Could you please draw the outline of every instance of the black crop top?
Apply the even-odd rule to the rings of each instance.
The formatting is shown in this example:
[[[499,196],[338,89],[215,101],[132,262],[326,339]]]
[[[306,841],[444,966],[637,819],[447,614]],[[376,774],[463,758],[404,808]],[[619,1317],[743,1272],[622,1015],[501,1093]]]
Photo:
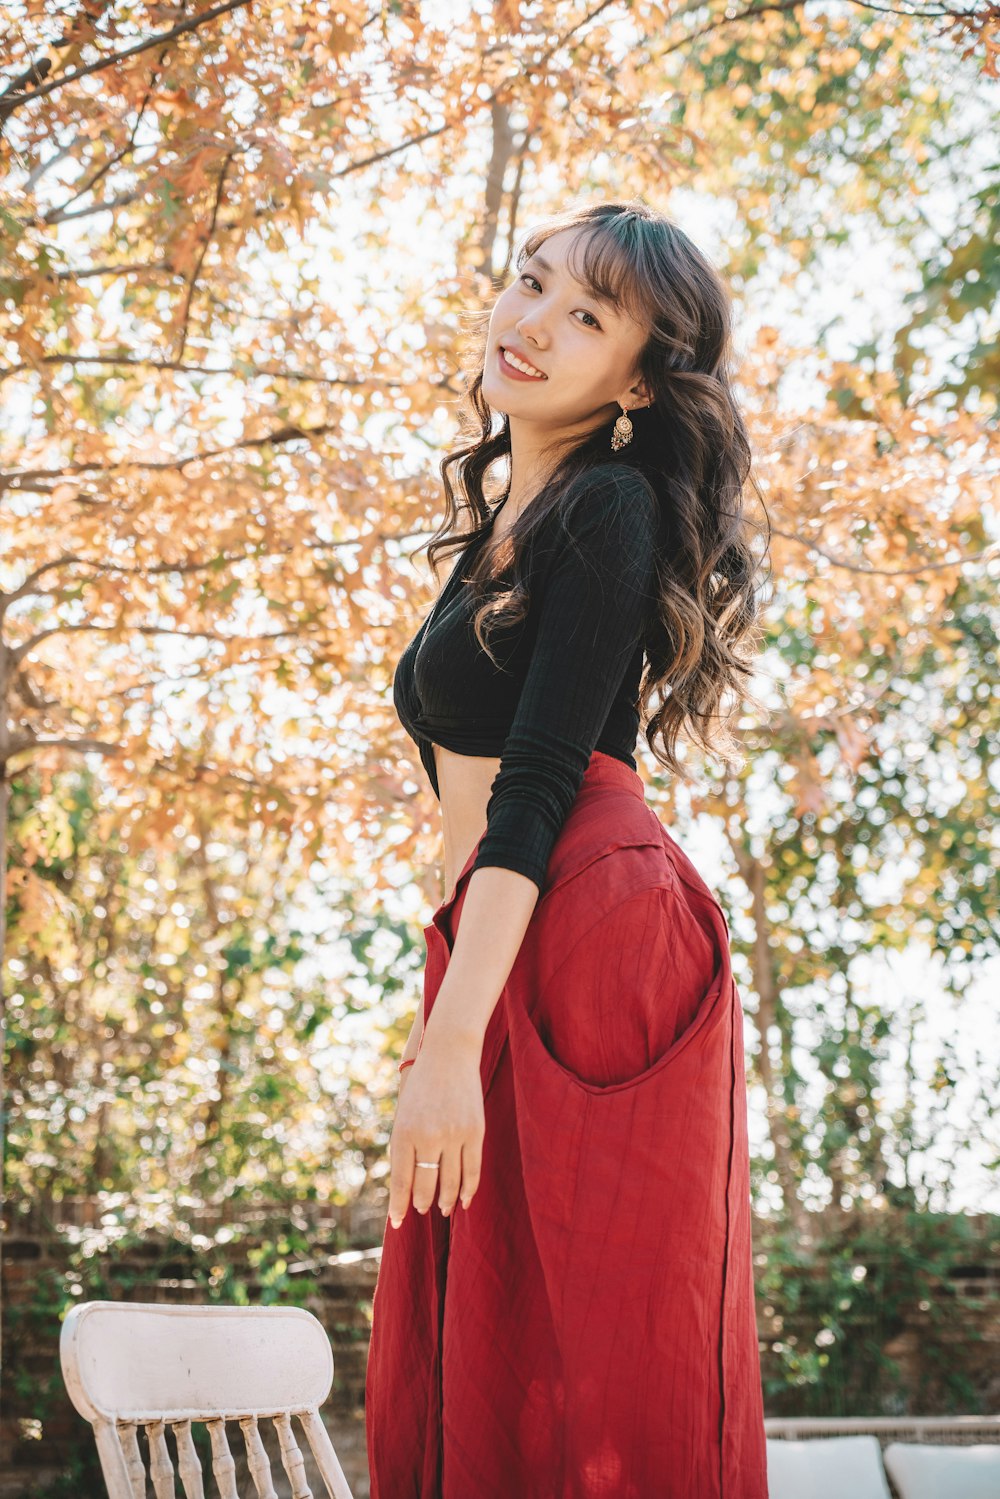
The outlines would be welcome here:
[[[477,536],[459,556],[432,609],[399,660],[393,679],[393,702],[401,723],[415,742],[435,793],[440,799],[432,743],[461,754],[501,757],[487,806],[487,825],[473,867],[504,866],[528,876],[543,890],[551,848],[574,801],[594,748],[636,767],[633,752],[639,727],[638,694],[643,664],[645,627],[654,595],[657,503],[650,485],[635,469],[608,463],[590,471],[573,485],[533,538],[527,573],[530,603],[526,618],[513,626],[489,620],[485,631],[500,670],[478,644],[471,626],[471,594],[464,572],[492,529]],[[491,591],[509,588],[512,577],[503,573],[489,585]]]

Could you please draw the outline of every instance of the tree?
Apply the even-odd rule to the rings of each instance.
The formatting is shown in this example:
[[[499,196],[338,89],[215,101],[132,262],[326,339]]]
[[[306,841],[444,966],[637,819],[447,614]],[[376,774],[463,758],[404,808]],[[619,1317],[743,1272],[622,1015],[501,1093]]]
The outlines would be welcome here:
[[[864,794],[907,800],[889,771],[912,721],[914,681],[932,692],[934,732],[957,745],[958,663],[994,549],[988,521],[996,464],[993,304],[998,262],[974,126],[995,68],[995,12],[853,13],[652,4],[472,3],[458,22],[415,3],[329,8],[232,0],[189,14],[149,3],[51,16],[41,0],[21,0],[0,91],[8,164],[0,189],[0,358],[5,554],[0,575],[0,869],[5,868],[9,786],[51,810],[86,794],[106,835],[73,868],[75,898],[165,861],[194,890],[205,829],[222,828],[227,856],[241,862],[246,927],[295,891],[320,861],[358,894],[358,920],[373,920],[397,870],[409,867],[435,900],[436,808],[388,700],[392,668],[432,590],[407,560],[440,503],[434,463],[453,440],[462,387],[462,318],[507,278],[520,227],[558,196],[636,193],[681,215],[685,193],[724,207],[730,224],[717,255],[747,309],[770,278],[820,291],[830,255],[875,232],[908,264],[916,295],[904,325],[873,330],[866,346],[825,362],[827,403],[802,411],[783,392],[784,373],[817,351],[791,348],[767,319],[749,341],[744,382],[774,526],[773,723],[746,726],[752,761],[745,778],[711,784],[697,805],[727,829],[759,1033],[772,1136],[788,1213],[805,1213],[790,995],[838,973],[863,941],[896,943],[903,932],[849,870],[862,843]],[[23,831],[31,805],[19,807],[10,930],[45,948],[49,932],[30,926],[61,870]],[[878,1031],[845,989],[843,1014],[822,1037],[820,1063],[840,1047],[864,1079]],[[247,1044],[215,989],[189,1019],[216,1060]],[[919,879],[900,888],[901,925],[922,905],[941,944],[966,895],[959,887],[918,903]],[[768,906],[821,888],[834,916],[830,942],[800,903],[777,921]],[[988,828],[962,823],[962,878],[987,867]],[[950,180],[960,198],[961,232],[935,232],[936,202]],[[853,1192],[832,1128],[823,1166],[839,1199]],[[939,328],[958,335],[944,378],[925,340]],[[870,874],[897,855],[889,829],[866,844]],[[260,995],[263,952],[254,945],[244,979]],[[760,788],[778,787],[780,816],[759,803]],[[841,1097],[836,1128],[861,1134]],[[214,1130],[237,1129],[235,1115],[216,1108]],[[44,1003],[62,1003],[51,964]],[[981,817],[993,808],[980,767]]]

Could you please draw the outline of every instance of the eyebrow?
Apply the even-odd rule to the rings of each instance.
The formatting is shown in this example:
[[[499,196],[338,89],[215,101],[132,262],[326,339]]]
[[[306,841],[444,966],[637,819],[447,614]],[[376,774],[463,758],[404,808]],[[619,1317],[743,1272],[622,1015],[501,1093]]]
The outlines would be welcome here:
[[[619,311],[618,305],[612,299],[601,296],[588,288],[584,290],[597,302],[605,306],[615,313]],[[529,262],[533,262],[545,272],[555,274],[554,267],[537,252],[529,257]]]

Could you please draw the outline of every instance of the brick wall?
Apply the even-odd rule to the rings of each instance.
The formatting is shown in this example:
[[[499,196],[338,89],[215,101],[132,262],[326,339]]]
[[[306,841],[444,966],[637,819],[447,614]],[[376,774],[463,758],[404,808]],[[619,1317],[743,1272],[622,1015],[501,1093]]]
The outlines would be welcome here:
[[[3,1399],[0,1414],[0,1499],[27,1499],[43,1492],[75,1458],[89,1459],[93,1445],[92,1429],[76,1412],[65,1393],[58,1356],[60,1324],[57,1312],[59,1290],[71,1259],[73,1233],[97,1223],[93,1204],[73,1203],[33,1209],[29,1215],[9,1214],[3,1241]],[[310,1255],[290,1258],[287,1273],[309,1290],[296,1299],[322,1321],[330,1336],[334,1359],[334,1385],[323,1415],[356,1499],[368,1499],[363,1403],[371,1304],[380,1256],[382,1213],[367,1207],[341,1210],[296,1203],[283,1210],[282,1224],[294,1213],[297,1226],[311,1234]],[[141,1244],[105,1257],[103,1267],[110,1287],[106,1299],[198,1305],[209,1300],[204,1286],[190,1276],[191,1262],[167,1239],[150,1235]],[[237,1264],[251,1305],[265,1299],[247,1260],[247,1252],[280,1228],[272,1211],[240,1216],[241,1224],[249,1217],[255,1234],[225,1248],[225,1261]],[[73,1488],[74,1499],[106,1499],[96,1467],[85,1489]],[[224,1214],[201,1214],[193,1225],[197,1234],[213,1235],[226,1219]],[[276,1477],[281,1471],[276,1444],[261,1425]],[[238,1427],[229,1427],[232,1450],[238,1458],[243,1443]],[[239,1492],[253,1492],[253,1483],[238,1471]],[[313,1475],[313,1493],[326,1493],[318,1475]],[[279,1499],[291,1492],[278,1486]]]
[[[274,1207],[204,1210],[188,1222],[195,1241],[188,1254],[179,1253],[176,1242],[150,1234],[133,1247],[100,1256],[110,1298],[169,1303],[203,1303],[211,1298],[190,1272],[197,1261],[203,1268],[220,1258],[237,1268],[252,1305],[266,1298],[248,1260],[248,1252],[292,1225],[309,1243],[309,1252],[289,1257],[286,1274],[304,1290],[300,1297],[278,1295],[277,1300],[296,1300],[317,1316],[329,1333],[335,1361],[334,1387],[323,1414],[356,1499],[367,1499],[369,1492],[365,1446],[363,1401],[371,1303],[379,1262],[385,1208],[378,1202],[339,1209],[315,1203],[289,1203]],[[4,1396],[0,1418],[0,1499],[34,1499],[75,1458],[93,1456],[91,1429],[74,1410],[65,1394],[58,1357],[59,1305],[74,1242],[100,1230],[100,1204],[81,1202],[34,1206],[23,1214],[8,1206],[3,1255]],[[956,1268],[939,1295],[947,1299],[955,1288],[963,1291],[963,1307],[950,1328],[957,1360],[975,1369],[970,1408],[996,1409],[1000,1401],[1000,1266],[985,1262]],[[924,1353],[923,1327],[929,1314],[919,1311],[886,1343],[884,1351],[899,1362],[903,1390],[923,1392],[919,1403],[905,1406],[909,1411],[927,1415],[949,1412]],[[761,1339],[767,1350],[776,1338],[795,1336],[795,1328],[775,1326],[761,1303],[757,1304]],[[92,1476],[63,1491],[67,1499],[105,1499],[96,1467]],[[209,1247],[229,1225],[251,1230],[248,1237],[213,1250]],[[235,1456],[242,1443],[238,1428],[230,1431]],[[774,1356],[765,1350],[763,1359],[766,1378]],[[766,1413],[787,1414],[787,1400]],[[240,1492],[253,1492],[250,1481],[240,1483]],[[314,1494],[326,1492],[317,1479]]]

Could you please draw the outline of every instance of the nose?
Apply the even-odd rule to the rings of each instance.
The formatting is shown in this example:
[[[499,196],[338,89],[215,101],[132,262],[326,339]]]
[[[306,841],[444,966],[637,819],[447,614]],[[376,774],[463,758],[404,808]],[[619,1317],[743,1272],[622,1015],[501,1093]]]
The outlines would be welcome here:
[[[515,325],[516,332],[527,342],[533,343],[537,349],[544,346],[544,339],[540,337],[537,330],[538,324],[537,314],[533,311],[522,316]]]

